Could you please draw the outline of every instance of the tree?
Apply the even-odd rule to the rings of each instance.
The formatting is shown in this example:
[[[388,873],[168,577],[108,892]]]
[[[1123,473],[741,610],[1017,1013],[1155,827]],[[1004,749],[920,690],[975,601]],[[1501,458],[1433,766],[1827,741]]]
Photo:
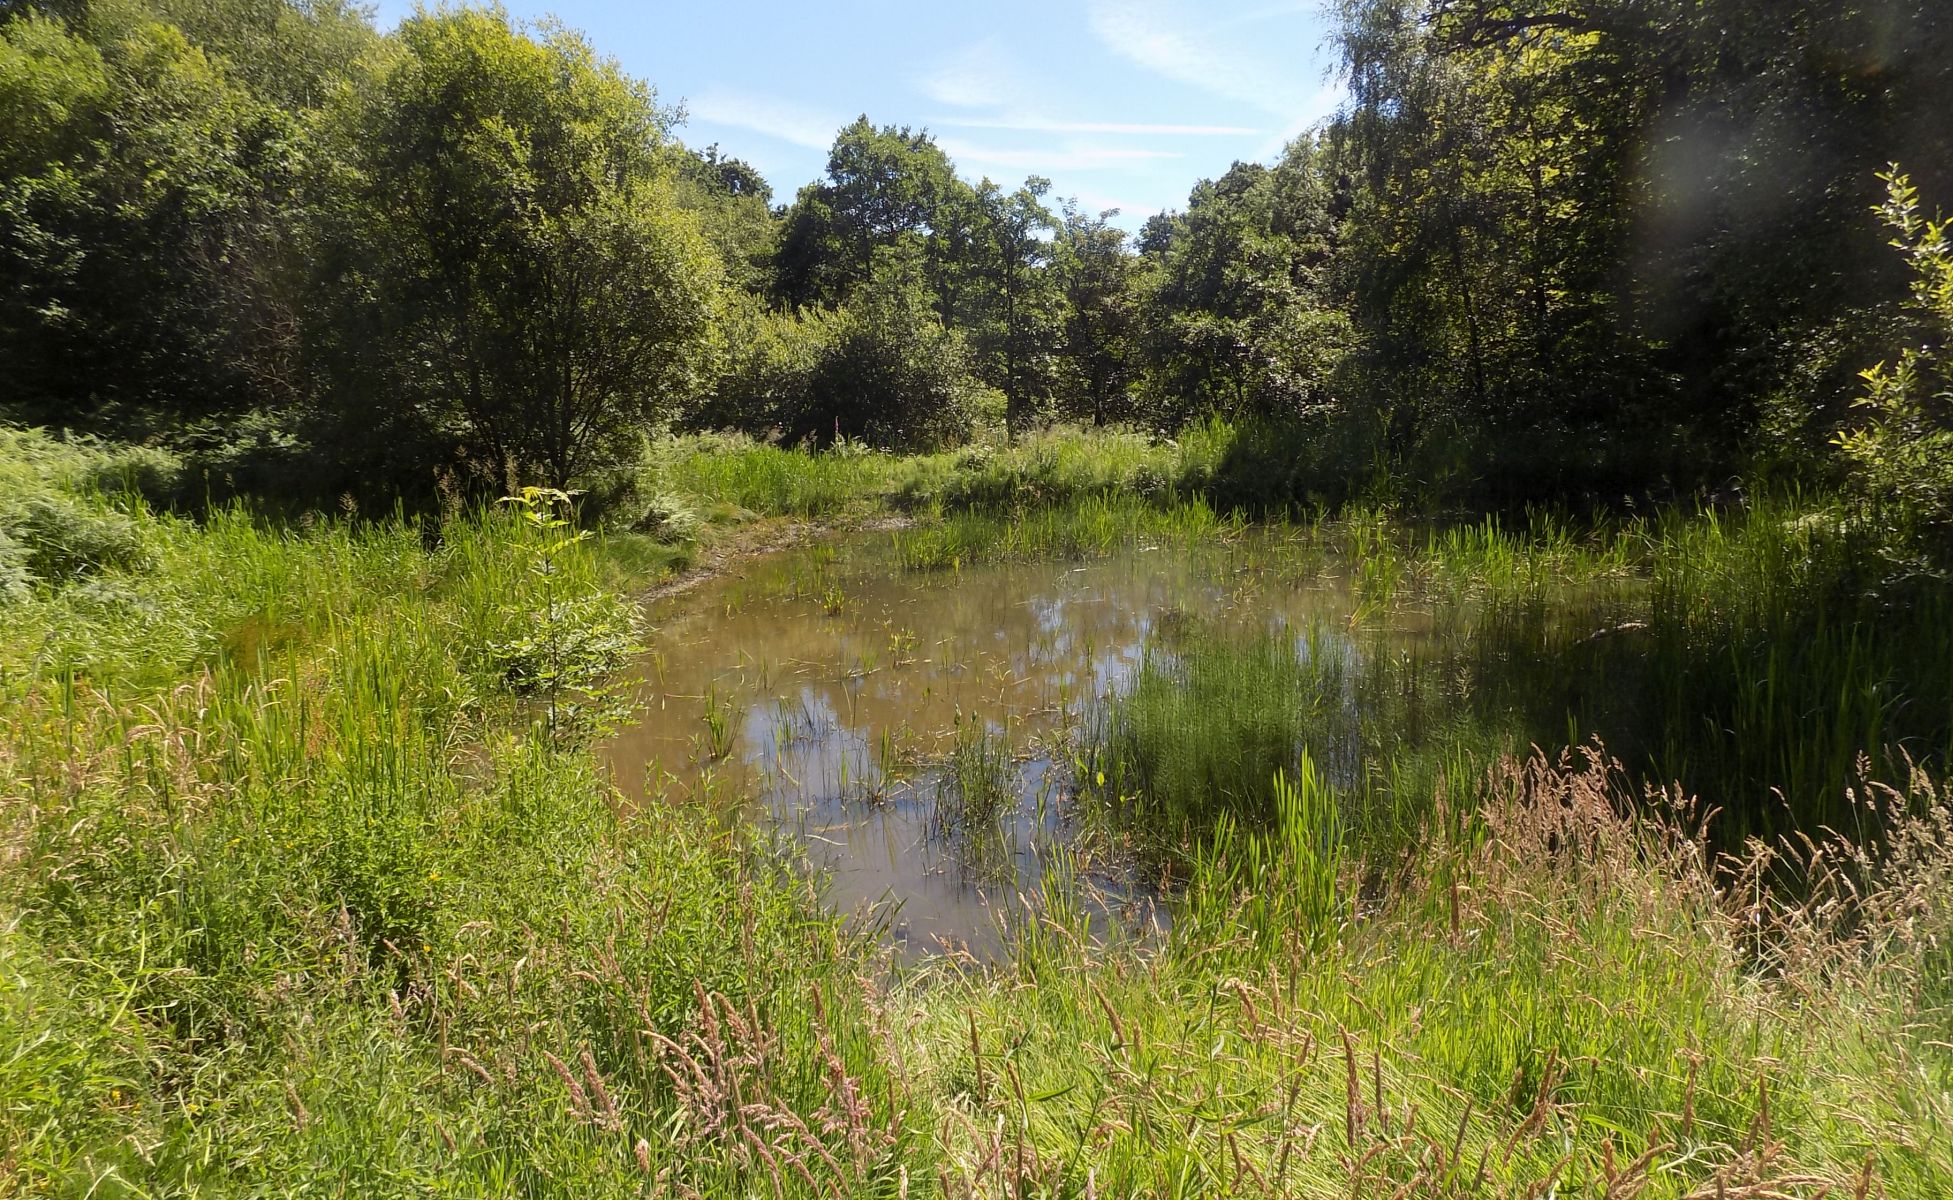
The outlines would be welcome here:
[[[770,206],[772,189],[756,169],[741,159],[723,155],[716,143],[700,151],[677,147],[675,191],[680,206],[694,214],[704,234],[718,254],[729,285],[747,293],[760,293],[767,287],[778,224]]]
[[[989,381],[1006,396],[1006,427],[1013,438],[1028,430],[1034,402],[1050,394],[1051,354],[1056,338],[1055,300],[1043,269],[1050,261],[1053,216],[1041,201],[1050,188],[1050,180],[1034,176],[1009,194],[987,179],[976,189],[976,209],[980,216],[977,276],[986,288],[987,319],[979,334],[978,348],[989,368]]]
[[[1327,186],[1313,139],[1294,142],[1276,167],[1239,163],[1218,180],[1197,184],[1184,214],[1149,222],[1145,234],[1144,315],[1150,397],[1156,417],[1169,426],[1209,412],[1239,418],[1297,416],[1328,401],[1330,383],[1351,340],[1346,317],[1327,299],[1323,276],[1333,250]]]
[[[830,152],[825,179],[803,188],[785,217],[775,262],[775,298],[788,307],[816,304],[834,305],[847,302],[870,277],[877,251],[906,243],[933,244],[940,218],[967,192],[944,153],[927,132],[892,126],[875,127],[864,115],[839,132]],[[931,269],[948,265],[932,256]]]
[[[668,412],[696,386],[704,360],[719,271],[693,222],[674,202],[664,144],[671,117],[648,90],[597,57],[579,36],[548,26],[539,41],[516,32],[501,13],[465,10],[418,14],[400,25],[401,57],[375,86],[336,109],[328,131],[336,173],[321,186],[333,202],[320,247],[327,304],[316,346],[338,407],[390,441],[403,436],[464,463],[484,482],[503,487],[507,475],[536,476],[558,488],[613,460],[640,426]]]
[[[258,100],[174,26],[146,19],[92,23],[89,37],[30,10],[0,24],[0,371],[10,394],[0,397],[21,418],[69,427],[117,426],[130,435],[180,425],[185,418],[289,401],[295,382],[289,300],[282,287],[299,165],[293,118]]]
[[[832,308],[810,307],[790,312],[767,311],[749,297],[727,307],[726,352],[710,395],[690,420],[695,428],[740,428],[752,433],[826,445],[842,437],[889,449],[932,449],[968,438],[982,388],[973,377],[964,340],[936,321],[915,248],[890,248],[878,254],[869,282],[852,305]]]
[[[1128,249],[1125,233],[1109,223],[1118,210],[1086,213],[1069,201],[1065,203],[1053,250],[1052,266],[1062,304],[1058,391],[1059,408],[1069,416],[1090,419],[1096,426],[1128,416],[1139,366],[1136,342],[1138,311],[1135,284],[1137,261]]]
[[[826,341],[811,373],[803,402],[785,430],[791,438],[826,443],[836,437],[857,438],[884,449],[927,450],[964,441],[969,436],[979,390],[962,337],[938,322],[915,249],[888,248],[877,255],[868,282],[852,305],[837,311],[829,321]]]
[[[1359,332],[1365,399],[1390,417],[1397,452],[1456,456],[1502,490],[1528,494],[1578,488],[1614,492],[1724,478],[1758,450],[1765,422],[1814,446],[1856,388],[1851,375],[1879,336],[1877,315],[1904,286],[1862,221],[1875,170],[1892,157],[1917,161],[1935,189],[1953,172],[1953,9],[1924,0],[1346,0],[1340,33],[1351,100],[1329,129],[1334,173],[1349,182],[1334,278]]]

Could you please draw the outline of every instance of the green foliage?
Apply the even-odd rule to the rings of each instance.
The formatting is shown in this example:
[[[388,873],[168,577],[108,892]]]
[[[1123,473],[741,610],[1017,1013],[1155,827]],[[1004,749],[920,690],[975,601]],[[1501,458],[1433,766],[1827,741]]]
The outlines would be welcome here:
[[[859,439],[879,448],[926,450],[968,439],[981,401],[961,338],[940,326],[925,295],[899,265],[883,266],[878,287],[855,306],[836,315],[827,326],[827,341],[808,378],[805,393],[783,413],[781,429],[789,440],[811,439],[821,444],[844,438]]]
[[[1336,373],[1353,337],[1346,317],[1326,303],[1325,272],[1332,239],[1326,170],[1314,141],[1306,137],[1291,144],[1275,168],[1239,163],[1219,180],[1197,184],[1185,213],[1153,218],[1141,240],[1146,253],[1145,315],[1150,413],[1161,423],[1175,428],[1197,417],[1218,414],[1236,420],[1297,418],[1329,403]]]
[[[1128,250],[1124,233],[1109,223],[1116,209],[1092,215],[1066,204],[1052,251],[1052,269],[1060,296],[1060,341],[1052,387],[1059,416],[1100,426],[1134,417],[1133,393],[1140,369],[1138,330],[1140,304],[1135,279],[1137,260]]]
[[[29,596],[34,577],[29,564],[29,551],[18,543],[6,528],[0,526],[0,606],[25,601]]]
[[[1163,503],[1143,498],[1088,494],[1078,500],[1035,507],[1004,510],[974,509],[950,513],[939,520],[895,535],[895,558],[907,570],[954,570],[969,562],[1086,558],[1140,545],[1185,545],[1225,537],[1241,528],[1240,521],[1219,515],[1201,499]]]
[[[913,271],[891,255],[878,260],[875,288],[848,307],[769,314],[752,307],[735,309],[727,324],[725,364],[712,397],[691,423],[775,434],[792,443],[858,440],[881,449],[926,450],[968,439],[979,407],[979,391],[962,338],[942,329]]]
[[[80,428],[114,421],[124,432],[168,427],[171,417],[291,400],[290,306],[278,280],[297,157],[291,115],[260,101],[176,27],[139,12],[126,21],[92,20],[79,30],[29,9],[0,23],[0,274],[10,282],[0,300],[0,373],[15,382],[7,402],[15,417]]]
[[[672,198],[661,149],[671,118],[645,86],[627,78],[573,33],[551,28],[539,42],[515,32],[504,13],[464,10],[415,15],[396,32],[402,53],[370,88],[344,95],[327,120],[335,199],[321,235],[326,300],[319,340],[328,367],[337,372],[334,420],[368,422],[367,436],[458,457],[482,481],[540,478],[556,487],[616,461],[644,425],[674,412],[700,379],[720,270],[693,223]]]
[[[702,524],[700,517],[683,498],[670,493],[661,493],[652,496],[632,525],[633,531],[647,534],[668,542],[692,542],[697,540]]]
[[[89,577],[140,570],[151,563],[154,550],[142,524],[145,496],[166,496],[175,492],[177,463],[170,454],[133,447],[111,449],[85,439],[64,442],[34,431],[0,431],[0,547],[0,601],[24,601],[35,582],[55,590]]]
[[[1244,825],[1242,817],[1226,810],[1215,816],[1211,835],[1195,854],[1183,926],[1175,931],[1182,945],[1193,946],[1231,940],[1230,926],[1250,930],[1258,953],[1265,956],[1298,943],[1316,950],[1334,945],[1349,899],[1343,892],[1347,868],[1339,799],[1304,749],[1293,768],[1293,783],[1287,767],[1277,772],[1270,787],[1271,806],[1266,826]]]
[[[635,615],[619,597],[599,589],[583,587],[568,571],[565,561],[591,533],[571,528],[573,497],[559,490],[530,487],[503,501],[516,513],[515,535],[508,544],[512,557],[525,562],[537,586],[508,609],[515,635],[492,646],[491,654],[505,686],[519,696],[534,696],[542,702],[541,729],[551,738],[589,737],[628,710],[611,680],[635,650]]]
[[[1923,335],[1923,345],[1905,347],[1889,367],[1883,362],[1863,372],[1866,393],[1855,402],[1869,417],[1868,423],[1839,436],[1838,446],[1854,468],[1853,481],[1872,501],[1888,507],[1902,529],[1941,539],[1953,532],[1953,360],[1947,356],[1953,352],[1953,220],[1928,218],[1922,213],[1917,189],[1896,166],[1880,176],[1887,184],[1887,198],[1878,213],[1894,235],[1892,245],[1906,257],[1911,273],[1910,307]]]
[[[959,721],[947,771],[938,788],[930,825],[937,836],[957,839],[977,847],[979,859],[988,842],[995,842],[1003,831],[1005,821],[1016,809],[1018,798],[1014,782],[1015,766],[1006,735],[990,730],[980,716]]]
[[[643,468],[645,492],[664,490],[686,497],[702,508],[721,504],[769,516],[833,517],[864,508],[887,488],[901,466],[890,456],[862,451],[856,444],[843,444],[823,450],[783,448],[738,435],[715,434],[676,439],[650,445]]]
[[[701,994],[759,1026],[780,1066],[741,1067],[743,1096],[818,1129],[846,1095],[866,1109],[829,1136],[845,1178],[876,1171],[891,1121],[855,998],[826,973],[842,943],[791,880],[725,837],[701,811],[622,816],[588,754],[539,737],[516,742],[482,702],[499,684],[486,654],[512,596],[538,597],[547,585],[512,548],[509,518],[457,519],[435,546],[411,525],[329,522],[289,531],[219,511],[200,529],[168,517],[136,516],[162,547],[159,568],[128,586],[171,619],[130,633],[130,609],[94,610],[76,589],[35,597],[11,616],[0,644],[0,788],[30,802],[45,822],[8,808],[0,905],[0,1083],[9,1183],[30,1195],[113,1190],[398,1194],[428,1186],[570,1195],[627,1190],[663,1171],[711,1194],[765,1186],[766,1171],[711,1142],[667,1138],[692,1118],[645,1039],[660,1033],[697,1055]],[[563,580],[590,578],[602,547],[583,539],[554,555]],[[811,987],[828,989],[823,1016],[807,1010]],[[572,1093],[549,1056],[576,1071]],[[620,928],[618,898],[640,906]]]
[[[721,153],[716,143],[700,151],[679,148],[674,193],[679,206],[696,214],[701,231],[724,267],[728,287],[741,295],[762,293],[767,287],[775,232],[770,206],[772,189],[750,164]]]
[[[1148,843],[1147,851],[1156,856],[1204,839],[1210,829],[1232,836],[1223,815],[1256,831],[1278,826],[1284,779],[1295,778],[1314,789],[1314,760],[1348,765],[1359,751],[1358,732],[1345,690],[1346,665],[1339,645],[1323,636],[1309,638],[1300,650],[1288,639],[1268,638],[1241,645],[1209,635],[1161,646],[1141,669],[1133,687],[1102,715],[1082,770],[1108,819]]]
[[[944,1150],[952,1186],[985,1177],[997,1145],[1028,1194],[1089,1183],[1099,1195],[1601,1195],[1627,1187],[1644,1197],[1801,1190],[1800,1176],[1921,1199],[1945,1188],[1951,1163],[1936,1143],[1911,1138],[1922,1111],[1900,1097],[1926,1095],[1943,1059],[1916,1040],[1860,1040],[1849,1033],[1871,1019],[1896,1029],[1925,941],[1861,959],[1855,939],[1811,934],[1819,905],[1749,907],[1689,838],[1686,812],[1641,822],[1618,814],[1637,797],[1604,769],[1540,761],[1502,766],[1469,794],[1486,834],[1434,839],[1374,873],[1350,859],[1327,892],[1332,827],[1298,823],[1298,842],[1265,841],[1257,878],[1245,853],[1213,879],[1252,885],[1186,900],[1203,919],[1157,955],[1099,950],[1076,919],[1027,947],[1009,971],[960,973],[912,992],[907,1012],[920,1022],[936,1084],[982,1095],[985,1067],[1007,1075],[992,1106],[1005,1127],[994,1139],[960,1125]],[[1763,972],[1752,957],[1760,925],[1787,936]],[[1742,1149],[1767,1120],[1777,1149],[1767,1162]],[[1916,876],[1905,870],[1876,886],[1904,892]],[[1119,1112],[1115,1126],[1092,1133],[1092,1113]],[[1785,997],[1812,985],[1821,1001],[1785,1005]]]
[[[985,179],[973,197],[975,251],[971,256],[970,306],[976,311],[970,325],[985,379],[1005,395],[1006,430],[1013,438],[1027,432],[1052,391],[1053,355],[1058,339],[1057,295],[1047,267],[1053,251],[1045,236],[1056,228],[1052,215],[1042,202],[1051,181],[1034,176],[1011,193]]]
[[[827,1196],[956,1194],[1524,1196],[1641,1187],[1642,1197],[1817,1192],[1937,1197],[1953,1178],[1939,1085],[1946,1028],[1947,800],[1926,777],[1862,793],[1867,836],[1823,841],[1808,900],[1760,889],[1761,859],[1721,872],[1691,809],[1644,795],[1625,768],[1479,760],[1420,774],[1415,738],[1345,756],[1350,695],[1437,710],[1433,681],[1473,703],[1503,669],[1517,694],[1549,700],[1538,665],[1661,663],[1672,635],[1696,664],[1676,693],[1684,721],[1786,746],[1834,736],[1809,718],[1846,685],[1889,689],[1888,721],[1944,720],[1944,654],[1920,630],[1953,625],[1921,597],[1844,585],[1869,552],[1839,547],[1863,531],[1821,515],[1757,512],[1749,521],[1402,528],[1376,512],[1321,526],[1314,536],[1373,560],[1377,603],[1487,642],[1482,673],[1457,643],[1409,675],[1396,655],[1336,655],[1358,631],[1221,642],[1196,623],[1168,623],[1134,693],[1159,754],[1143,794],[1126,770],[1127,817],[1203,773],[1248,803],[1220,807],[1190,784],[1191,844],[1170,846],[1169,924],[1135,944],[1059,895],[996,964],[890,969],[720,811],[671,796],[632,812],[585,748],[534,735],[493,651],[563,597],[601,591],[615,546],[561,524],[563,499],[538,491],[516,513],[458,514],[437,531],[404,521],[275,523],[233,507],[193,523],[123,500],[154,567],[34,592],[10,608],[0,647],[0,842],[0,1094],[11,1183],[30,1196],[132,1188],[205,1194],[656,1194]],[[655,445],[658,476],[782,503],[837,503],[845,488],[889,497],[909,472],[985,474],[966,494],[1030,495],[998,482],[1013,462],[1054,494],[1090,479],[1089,436],[1064,434],[913,462],[857,451],[810,453],[711,438]],[[1862,639],[1860,653],[1762,665],[1739,686],[1770,699],[1775,725],[1730,723],[1712,684],[1718,658],[1747,657],[1760,631],[1783,646],[1824,637],[1797,615],[1816,608]],[[114,452],[35,435],[7,434],[0,473],[10,491],[97,503],[87,488]],[[1006,503],[1023,552],[1102,525],[1156,542],[1144,509],[1101,500],[1053,509]],[[950,765],[975,832],[1009,801],[1004,744],[970,721]],[[1129,435],[1108,440],[1104,475],[1215,462],[1227,435],[1211,424],[1176,447]],[[1297,530],[1270,544],[1274,565],[1315,579],[1320,563]],[[1493,608],[1560,601],[1565,626],[1502,624]],[[1375,809],[1386,798],[1422,816],[1380,839]],[[715,695],[716,746],[730,745],[738,710]],[[1104,793],[1067,812],[1088,824],[1121,773],[1109,756]],[[739,1153],[742,1116],[776,1159]],[[1740,769],[1766,776],[1779,765],[1759,750]],[[1046,877],[1087,886],[1086,862]]]
[[[723,343],[719,373],[706,399],[688,419],[688,424],[709,429],[739,429],[760,433],[782,428],[789,417],[809,409],[809,390],[817,367],[839,336],[841,318],[831,309],[809,308],[783,313],[770,312],[754,301],[736,297],[729,303],[721,319],[720,332]]]
[[[947,272],[957,270],[965,238],[963,228],[969,188],[957,179],[951,163],[930,135],[905,127],[875,126],[864,115],[838,132],[829,156],[825,180],[804,187],[784,217],[774,262],[774,297],[790,308],[847,304],[870,281],[878,254],[915,252],[927,247],[934,291],[949,295]]]
[[[1388,426],[1391,455],[1422,475],[1448,474],[1450,488],[1508,501],[1571,494],[1602,496],[1714,485],[1742,467],[1755,450],[1802,462],[1852,396],[1851,373],[1900,287],[1863,228],[1873,170],[1895,157],[1933,164],[1935,188],[1952,156],[1940,112],[1953,100],[1947,22],[1935,4],[1836,5],[1825,0],[1596,3],[1354,0],[1343,5],[1340,38],[1353,101],[1328,130],[1342,214],[1332,278],[1354,324],[1359,351],[1349,391]],[[1768,433],[1807,445],[1758,445],[1765,406],[1776,413]],[[1868,76],[1844,64],[1879,64]]]
[[[146,550],[134,522],[118,512],[59,495],[30,498],[10,520],[14,535],[25,550],[25,568],[35,576],[57,585],[97,572],[132,568],[143,562]]]

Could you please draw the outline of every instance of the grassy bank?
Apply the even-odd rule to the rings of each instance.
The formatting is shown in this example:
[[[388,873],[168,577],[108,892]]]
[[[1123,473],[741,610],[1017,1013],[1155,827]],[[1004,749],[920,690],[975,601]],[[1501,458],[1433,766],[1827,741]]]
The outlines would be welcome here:
[[[1098,943],[1061,893],[997,968],[896,970],[823,912],[804,880],[717,815],[674,804],[624,812],[586,749],[633,633],[618,594],[675,553],[637,534],[586,538],[506,509],[446,520],[272,524],[235,508],[194,523],[146,507],[135,457],[29,439],[8,445],[6,528],[19,570],[0,647],[0,1195],[1288,1196],[1931,1197],[1953,1193],[1952,806],[1900,763],[1944,734],[1947,663],[1929,592],[1884,591],[1840,526],[1790,511],[1581,527],[1423,529],[1354,513],[1281,542],[1298,571],[1353,546],[1364,621],[1446,608],[1457,632],[1408,658],[1321,655],[1192,635],[1157,658],[1104,730],[1087,776],[1137,809],[1174,876],[1171,931],[1155,943]],[[781,450],[666,449],[659,488],[765,515],[862,515],[910,506],[917,568],[985,554],[1093,553],[1130,539],[1225,536],[1236,526],[1196,492],[1119,499],[1125,465],[1089,486],[972,483],[993,465],[838,455],[811,469]],[[1639,779],[1666,754],[1707,780],[1827,779],[1836,756],[1892,744],[1839,830],[1718,862],[1694,807],[1643,793]],[[1636,729],[1624,768],[1493,755]],[[1794,895],[1761,887],[1793,845],[1806,887]],[[1814,706],[1835,695],[1848,707],[1821,727]],[[1133,443],[1133,462],[1190,450]]]
[[[193,527],[60,467],[90,454],[35,446],[38,496],[126,534],[132,553],[36,584],[10,607],[4,666],[5,895],[0,898],[0,1117],[4,1191],[34,1194],[421,1194],[428,1190],[580,1194],[626,1191],[674,1170],[708,1193],[739,1184],[669,1136],[671,1052],[645,1031],[663,1028],[681,1045],[707,999],[732,1027],[761,1021],[779,1058],[749,1084],[748,1100],[807,1113],[817,1141],[868,1136],[878,1068],[853,1029],[852,955],[800,886],[701,812],[618,813],[569,716],[628,644],[612,585],[644,553],[614,542],[579,541],[501,511],[431,529],[403,522],[272,527],[234,509]],[[833,987],[832,1032],[805,1004],[820,986]],[[846,1112],[841,1136],[819,1126],[818,1111]]]

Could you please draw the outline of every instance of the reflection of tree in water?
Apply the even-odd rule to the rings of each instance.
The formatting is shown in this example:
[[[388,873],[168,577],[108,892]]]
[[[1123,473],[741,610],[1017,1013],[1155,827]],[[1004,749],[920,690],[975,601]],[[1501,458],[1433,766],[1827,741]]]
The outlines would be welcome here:
[[[1172,654],[1176,631],[1302,629],[1340,611],[1338,595],[1267,571],[1267,556],[1246,545],[1203,553],[1136,553],[1088,562],[976,567],[948,576],[878,573],[871,550],[857,546],[853,560],[822,559],[818,578],[846,590],[849,606],[830,614],[789,555],[687,596],[667,619],[654,618],[657,691],[645,725],[618,738],[613,754],[637,748],[663,755],[672,729],[697,730],[697,698],[716,691],[739,716],[736,752],[718,766],[717,795],[754,797],[754,813],[801,851],[840,911],[899,901],[896,923],[917,950],[933,948],[936,933],[961,939],[986,956],[1003,950],[999,923],[1017,923],[1027,902],[1037,912],[1082,910],[1088,926],[1108,930],[1145,926],[1150,888],[1133,880],[1116,845],[1082,842],[1071,794],[1073,740],[1108,698],[1129,692],[1146,662]]]

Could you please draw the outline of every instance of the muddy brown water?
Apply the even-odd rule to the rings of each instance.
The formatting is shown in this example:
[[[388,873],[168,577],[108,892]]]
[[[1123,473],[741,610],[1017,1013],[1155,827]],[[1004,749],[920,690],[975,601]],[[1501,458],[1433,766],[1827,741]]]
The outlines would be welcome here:
[[[1147,933],[1165,922],[1148,882],[1099,855],[1083,870],[1069,851],[1077,825],[1069,790],[1077,733],[1097,706],[1129,684],[1152,646],[1181,622],[1299,630],[1347,627],[1354,607],[1346,576],[1331,564],[1255,533],[1228,544],[1185,549],[1143,547],[1087,562],[998,563],[933,574],[895,570],[886,536],[819,544],[752,559],[736,571],[651,603],[638,718],[603,747],[614,781],[636,803],[687,794],[721,804],[798,846],[835,908],[875,920],[906,957],[961,951],[983,960],[1001,953],[1018,923],[1051,899],[1044,889],[1061,886],[1094,927]],[[936,819],[952,749],[977,728],[1009,751],[1013,807],[981,834],[945,834]]]

